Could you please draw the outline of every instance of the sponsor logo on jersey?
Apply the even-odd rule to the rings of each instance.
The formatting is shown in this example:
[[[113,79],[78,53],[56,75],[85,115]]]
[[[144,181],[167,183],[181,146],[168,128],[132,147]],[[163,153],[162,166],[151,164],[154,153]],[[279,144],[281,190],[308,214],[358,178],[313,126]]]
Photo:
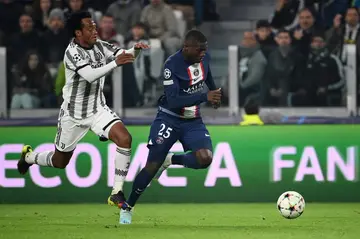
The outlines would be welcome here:
[[[203,90],[204,86],[204,81],[200,81],[202,82],[197,83],[199,84],[193,85],[190,87],[186,89],[183,89],[183,93],[184,92],[188,94],[193,94]]]

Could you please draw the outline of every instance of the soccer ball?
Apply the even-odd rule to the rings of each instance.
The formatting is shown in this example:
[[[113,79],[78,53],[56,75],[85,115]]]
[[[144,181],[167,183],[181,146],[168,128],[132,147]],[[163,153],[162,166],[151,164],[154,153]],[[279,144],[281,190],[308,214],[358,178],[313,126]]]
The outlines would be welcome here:
[[[288,219],[294,219],[299,217],[304,212],[305,206],[305,201],[301,194],[297,192],[293,191],[287,191],[282,194],[278,199],[277,203],[277,207],[279,211],[282,216]]]

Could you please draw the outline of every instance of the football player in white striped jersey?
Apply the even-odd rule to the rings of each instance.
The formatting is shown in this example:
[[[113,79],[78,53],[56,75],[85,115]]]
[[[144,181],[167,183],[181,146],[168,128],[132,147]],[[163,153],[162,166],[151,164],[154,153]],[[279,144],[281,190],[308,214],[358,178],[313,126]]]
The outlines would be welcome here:
[[[93,131],[95,134],[104,136],[114,142],[117,146],[115,158],[115,168],[114,185],[110,196],[108,199],[108,205],[117,205],[125,200],[123,192],[123,185],[130,164],[131,146],[132,137],[125,127],[120,118],[111,109],[107,107],[103,91],[105,76],[114,69],[119,66],[133,62],[142,49],[149,49],[148,45],[141,43],[135,44],[133,48],[126,50],[121,49],[111,44],[97,39],[96,25],[93,21],[89,12],[79,12],[71,15],[67,22],[67,26],[74,37],[69,44],[64,55],[64,61],[66,78],[66,82],[63,88],[63,102],[60,111],[58,121],[58,128],[55,140],[55,151],[33,152],[31,146],[28,145],[24,146],[18,165],[18,170],[21,174],[25,174],[31,165],[36,164],[42,166],[53,167],[63,169],[67,166],[72,156],[78,142],[86,135],[89,130]]]

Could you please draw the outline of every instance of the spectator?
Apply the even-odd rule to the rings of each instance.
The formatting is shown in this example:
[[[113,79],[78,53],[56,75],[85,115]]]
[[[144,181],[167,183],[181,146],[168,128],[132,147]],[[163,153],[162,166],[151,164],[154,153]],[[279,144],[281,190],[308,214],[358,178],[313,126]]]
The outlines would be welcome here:
[[[33,20],[31,16],[27,14],[22,14],[19,20],[20,29],[21,29],[19,33],[15,34],[12,40],[9,44],[10,48],[11,64],[11,65],[16,64],[17,64],[20,59],[22,59],[23,54],[29,51],[30,50],[36,50],[40,52],[41,48],[41,47],[45,47],[41,44],[41,39],[39,35],[33,28]]]
[[[45,63],[41,60],[40,55],[35,52],[29,52],[24,60],[24,62],[20,68],[18,72],[14,77],[14,81],[13,94],[11,102],[11,108],[13,109],[24,108],[28,109],[32,108],[36,108],[40,106],[48,108],[53,105],[54,101],[52,94],[52,81],[50,77],[50,74],[47,69]]]
[[[64,15],[62,9],[55,8],[50,12],[49,17],[49,28],[44,35],[43,44],[47,46],[47,50],[48,51],[44,52],[44,57],[45,61],[55,67],[58,67],[59,63],[63,58],[65,50],[69,42],[70,37],[69,37],[67,32],[64,28]]]
[[[299,17],[299,25],[294,29],[292,31],[293,44],[298,50],[300,52],[306,57],[308,55],[310,48],[310,46],[312,35],[315,31],[319,31],[321,30],[316,27],[315,26],[315,19],[313,14],[311,10],[307,8],[300,10]]]
[[[303,0],[298,1],[296,0],[277,0],[276,9],[275,13],[274,14],[271,19],[271,24],[274,28],[279,29],[283,28],[288,29],[288,30],[297,26],[298,22],[298,14],[299,10],[304,8],[305,6],[305,1]]]
[[[304,88],[302,85],[302,73],[304,66],[304,62],[301,55],[291,47],[291,39],[289,31],[282,29],[277,34],[275,39],[277,43],[278,47],[269,55],[267,67],[265,75],[266,82],[265,91],[265,102],[267,105],[280,106],[289,106],[292,104],[289,100],[289,94],[300,98],[304,93]]]
[[[111,43],[121,47],[124,47],[124,37],[116,31],[115,27],[114,20],[113,16],[109,15],[103,15],[100,21],[98,32],[100,39]]]
[[[188,30],[193,28],[195,19],[194,4],[195,0],[167,0],[167,2],[174,10],[178,10],[182,12],[183,14],[184,19],[186,22],[186,26]]]
[[[23,11],[23,7],[20,3],[16,2],[13,0],[0,0],[0,39],[0,45],[6,45],[10,39],[8,38],[11,36],[15,33],[19,31],[19,19]]]
[[[92,17],[95,22],[97,22],[97,18],[95,12],[92,8],[87,8],[85,2],[84,4],[84,0],[67,0],[68,2],[68,8],[65,8],[64,11],[65,17],[67,20],[69,16],[74,12],[84,11],[85,10],[91,13]]]
[[[139,2],[135,0],[116,0],[116,2],[112,3],[109,7],[107,11],[107,14],[113,16],[115,21],[116,32],[124,36],[127,36],[132,26],[138,22],[140,18],[141,8],[141,6]]]
[[[347,0],[343,1],[325,0],[316,0],[318,3],[318,12],[317,23],[321,23],[321,25],[326,29],[330,29],[333,25],[333,20],[337,14],[341,13],[345,13],[347,9],[349,4]]]
[[[251,95],[246,98],[246,103],[245,101],[244,108],[245,113],[246,114],[242,115],[242,120],[240,123],[241,126],[258,125],[264,125],[264,123],[260,117],[259,114],[260,110],[259,101],[258,101],[256,96]]]
[[[110,4],[111,4],[115,1],[113,0],[86,0],[86,4],[91,8],[97,11],[99,11],[103,13],[106,13],[107,10]]]
[[[49,15],[51,10],[52,4],[51,0],[36,0],[33,5],[33,14],[32,14],[34,22],[34,28],[39,31],[43,32],[47,30],[49,25]]]
[[[345,22],[346,23],[342,24],[342,17],[339,13],[334,19],[333,27],[328,32],[328,44],[330,51],[340,57],[344,63],[346,59],[346,55],[343,48],[344,44],[356,44],[360,48],[360,44],[359,37],[360,33],[359,14],[357,8],[351,7],[346,12],[345,18]]]
[[[259,44],[264,55],[267,58],[271,51],[275,48],[276,44],[275,40],[274,39],[274,35],[272,32],[270,23],[266,20],[259,20],[256,25],[256,39]]]
[[[308,81],[307,90],[308,94],[307,97],[312,106],[340,106],[342,90],[344,86],[343,68],[342,64],[337,56],[331,54],[326,47],[326,45],[323,34],[315,34],[312,39],[311,47],[311,51],[307,60],[306,68],[304,78],[304,80]]]
[[[260,93],[260,87],[262,83],[267,62],[265,57],[256,41],[254,34],[251,32],[245,32],[240,48],[240,55],[241,55],[239,63],[239,79],[240,91],[239,95],[240,105],[242,105],[248,95],[252,94],[259,95]]]
[[[176,52],[179,48],[181,44],[180,36],[179,38],[178,34],[177,23],[175,16],[171,7],[163,2],[163,0],[151,0],[151,4],[144,8],[141,14],[141,21],[149,26],[149,38],[159,38],[161,41],[167,55],[170,55]]]
[[[146,104],[155,100],[152,90],[156,83],[155,79],[151,75],[151,64],[150,60],[149,51],[143,51],[142,53],[133,64],[135,77],[136,81],[135,82],[136,85],[131,88],[136,89],[133,97],[137,97],[137,105],[141,105]],[[138,42],[143,42],[149,45],[149,40],[147,26],[142,23],[136,23],[132,28],[131,37],[126,40],[127,48],[131,48],[132,46]]]

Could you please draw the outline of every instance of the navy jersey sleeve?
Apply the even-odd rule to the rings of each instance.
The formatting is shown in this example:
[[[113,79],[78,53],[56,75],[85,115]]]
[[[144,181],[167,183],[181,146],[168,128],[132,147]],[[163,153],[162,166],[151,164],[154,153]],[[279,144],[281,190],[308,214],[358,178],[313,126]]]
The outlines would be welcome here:
[[[205,60],[206,60],[208,64],[207,63],[208,67],[208,72],[207,77],[205,81],[205,82],[208,87],[210,91],[216,90],[216,86],[214,81],[212,75],[210,67],[210,62],[211,58],[208,52],[207,52],[205,56]]]
[[[176,75],[174,68],[171,61],[167,61],[165,64],[164,69],[164,76],[163,82],[165,94],[170,108],[176,108],[189,107],[194,105],[198,105],[202,103],[207,101],[207,93],[196,94],[192,95],[180,95],[180,90],[179,79]]]
[[[209,65],[209,67],[207,77],[205,82],[208,87],[210,91],[216,90],[216,86],[212,76],[211,70]]]

